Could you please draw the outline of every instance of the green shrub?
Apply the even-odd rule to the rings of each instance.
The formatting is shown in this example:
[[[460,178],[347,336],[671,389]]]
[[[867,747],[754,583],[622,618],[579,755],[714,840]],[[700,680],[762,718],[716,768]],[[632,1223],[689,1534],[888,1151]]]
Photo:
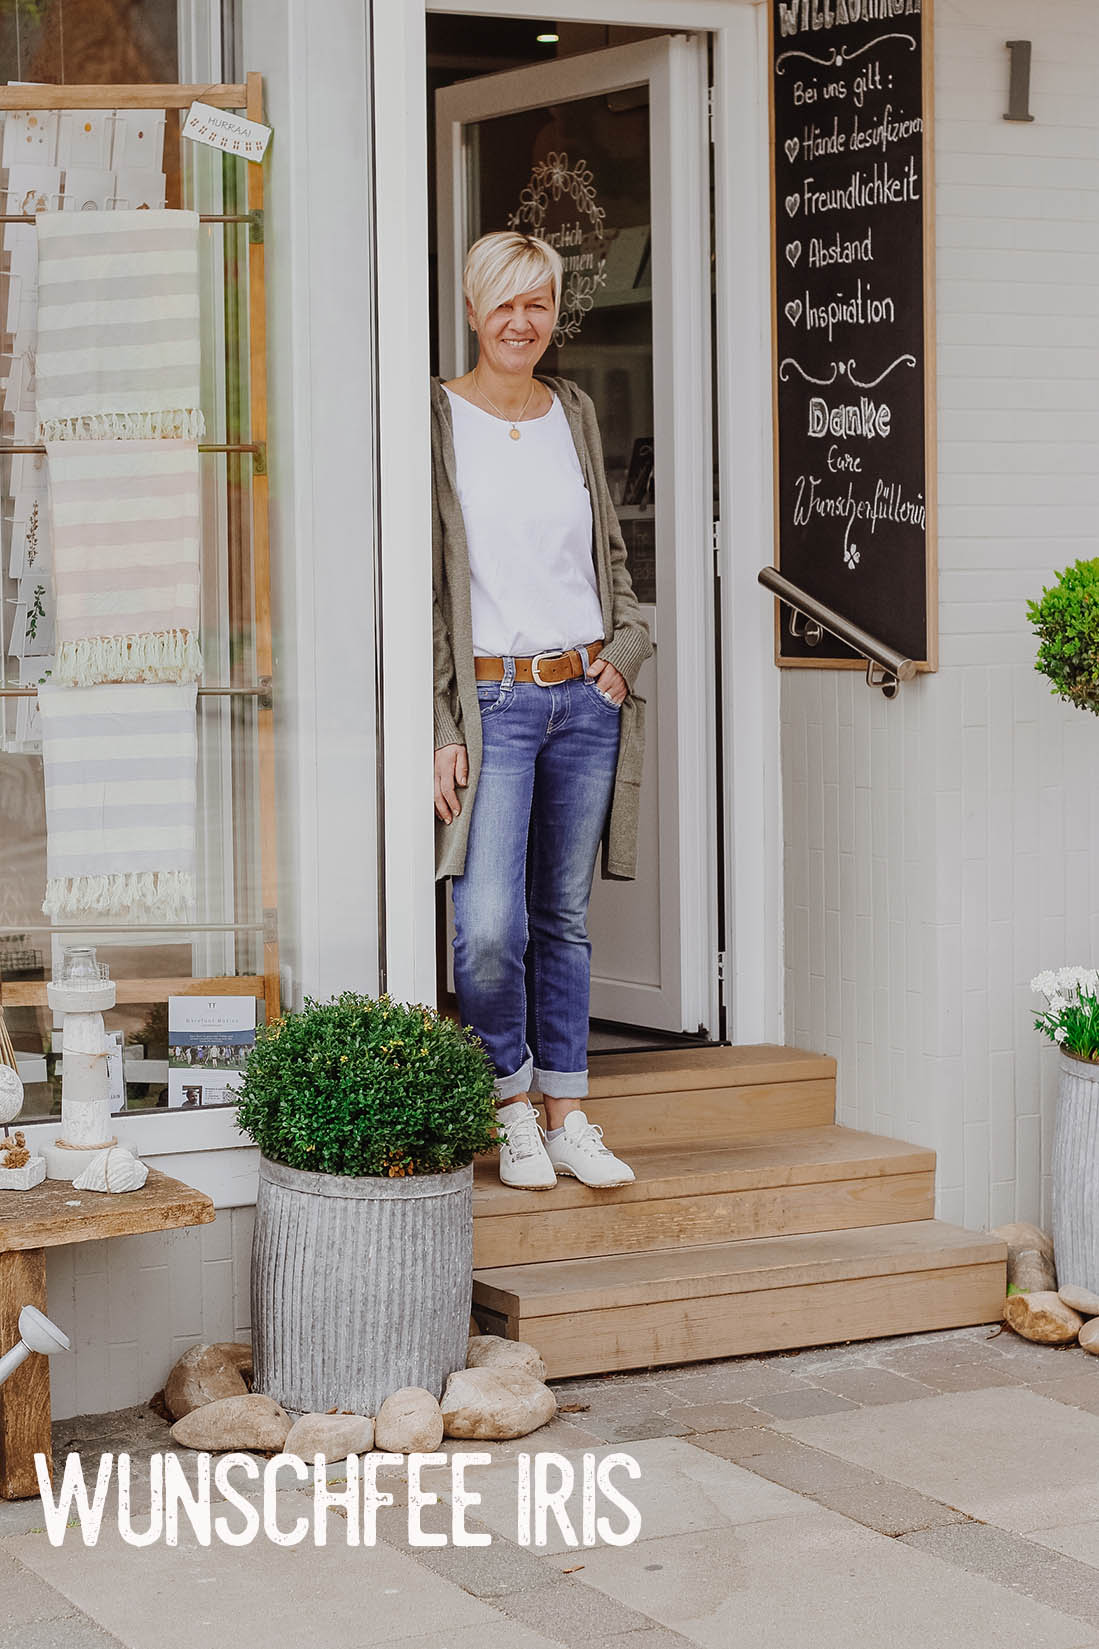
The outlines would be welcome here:
[[[479,1038],[428,1008],[396,1002],[385,996],[375,1000],[347,992],[325,1003],[306,998],[302,1013],[290,1013],[260,1031],[246,1065],[237,1122],[268,1158],[293,1168],[349,1176],[396,1176],[438,1173],[461,1167],[496,1144],[493,1070]]]
[[[1028,602],[1028,618],[1041,643],[1036,660],[1036,668],[1050,679],[1055,694],[1080,707],[1099,714],[1099,559],[1076,562],[1058,575],[1058,582],[1048,589],[1043,589],[1041,601]]]

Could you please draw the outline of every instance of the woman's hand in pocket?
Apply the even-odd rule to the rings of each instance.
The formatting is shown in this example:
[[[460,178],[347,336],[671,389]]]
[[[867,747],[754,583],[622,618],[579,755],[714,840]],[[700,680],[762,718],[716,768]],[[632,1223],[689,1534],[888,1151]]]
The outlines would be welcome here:
[[[616,706],[620,706],[627,695],[628,687],[625,679],[616,668],[600,657],[596,657],[589,665],[587,673],[590,678],[595,679],[599,689],[608,700]]]
[[[446,824],[450,824],[461,812],[461,806],[456,791],[468,785],[468,755],[465,745],[449,744],[436,749],[434,755],[434,794],[436,815]]]

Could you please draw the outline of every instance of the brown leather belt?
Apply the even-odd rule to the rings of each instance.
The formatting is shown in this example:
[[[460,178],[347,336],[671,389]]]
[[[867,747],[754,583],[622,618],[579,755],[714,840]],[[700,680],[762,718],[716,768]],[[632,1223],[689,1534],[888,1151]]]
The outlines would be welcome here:
[[[551,649],[529,657],[516,657],[514,679],[518,681],[534,681],[538,686],[548,687],[582,675],[584,671],[583,659],[578,649],[561,650]],[[476,680],[499,681],[506,675],[503,657],[479,656],[474,659]],[[589,663],[599,654],[603,644],[603,638],[586,645]]]

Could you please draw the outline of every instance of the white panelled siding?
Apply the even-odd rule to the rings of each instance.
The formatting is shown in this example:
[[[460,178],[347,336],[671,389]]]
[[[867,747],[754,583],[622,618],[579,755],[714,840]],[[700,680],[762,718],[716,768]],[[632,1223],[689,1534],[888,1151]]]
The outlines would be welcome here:
[[[935,0],[941,670],[885,702],[851,673],[784,672],[782,704],[786,873],[786,1040],[829,1051],[839,1059],[839,1121],[933,1146],[939,1153],[936,1215],[979,1229],[1020,1217],[1049,1225],[1049,1166],[1057,1075],[1055,1052],[1033,1031],[1029,979],[1040,969],[1099,958],[1099,722],[1056,701],[1037,672],[1025,604],[1065,564],[1099,553],[1099,7],[1087,0]],[[1033,40],[1031,124],[1007,123],[1008,39]]]

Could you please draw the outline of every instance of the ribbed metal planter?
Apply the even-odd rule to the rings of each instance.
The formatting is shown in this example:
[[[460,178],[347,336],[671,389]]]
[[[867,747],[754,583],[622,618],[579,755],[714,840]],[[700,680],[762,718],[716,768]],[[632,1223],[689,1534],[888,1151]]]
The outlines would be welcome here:
[[[1062,1054],[1052,1169],[1052,1221],[1058,1286],[1071,1284],[1099,1292],[1099,1065]]]
[[[405,1386],[421,1386],[440,1396],[447,1377],[465,1364],[472,1285],[472,1166],[444,1174],[392,1179],[373,1177],[353,1178],[295,1170],[261,1157],[251,1269],[252,1327],[256,1389],[293,1410],[324,1412],[333,1407],[374,1416],[387,1395]]]

